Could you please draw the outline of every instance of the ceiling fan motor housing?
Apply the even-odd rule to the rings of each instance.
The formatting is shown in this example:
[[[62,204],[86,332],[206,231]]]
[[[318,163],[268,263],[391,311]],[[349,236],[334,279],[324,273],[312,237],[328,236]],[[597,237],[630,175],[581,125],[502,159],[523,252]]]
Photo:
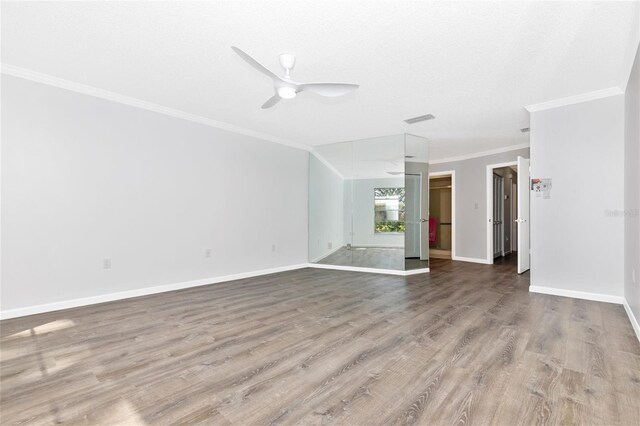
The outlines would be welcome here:
[[[294,68],[296,59],[294,54],[284,53],[279,56],[280,63],[282,67],[286,70],[287,70],[287,73]]]

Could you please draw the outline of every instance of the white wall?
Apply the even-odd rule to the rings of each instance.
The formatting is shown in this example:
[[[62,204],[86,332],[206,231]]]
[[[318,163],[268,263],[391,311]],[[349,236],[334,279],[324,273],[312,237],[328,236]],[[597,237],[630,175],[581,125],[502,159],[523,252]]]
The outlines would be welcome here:
[[[393,247],[404,248],[404,234],[383,234],[374,232],[374,222],[375,218],[374,207],[374,189],[388,187],[388,188],[399,187],[404,188],[404,177],[395,177],[391,178],[363,179],[345,180],[345,194],[352,195],[353,225],[352,245],[363,247],[371,246],[380,247]]]
[[[531,178],[552,178],[551,199],[531,196],[531,286],[552,288],[556,291],[589,293],[617,298],[623,295],[623,260],[624,222],[620,214],[624,207],[624,95],[618,95],[531,113]]]
[[[344,245],[344,180],[319,160],[314,154],[310,154],[309,159],[309,260],[313,262],[317,261]]]
[[[486,165],[516,161],[518,155],[529,159],[529,148],[517,150],[459,161],[430,164],[429,173],[455,170],[455,207],[456,211],[455,224],[455,256],[484,262],[487,258],[487,204]]]
[[[640,51],[638,49],[625,94],[625,115],[624,178],[625,198],[624,234],[625,241],[624,250],[624,296],[637,322],[640,320],[640,171]]]
[[[2,86],[2,264],[1,307],[2,311],[36,305],[307,262],[307,215],[308,153],[303,151],[44,85],[3,75]],[[111,258],[113,269],[103,270],[104,258]],[[212,249],[212,258],[205,258],[205,249]]]

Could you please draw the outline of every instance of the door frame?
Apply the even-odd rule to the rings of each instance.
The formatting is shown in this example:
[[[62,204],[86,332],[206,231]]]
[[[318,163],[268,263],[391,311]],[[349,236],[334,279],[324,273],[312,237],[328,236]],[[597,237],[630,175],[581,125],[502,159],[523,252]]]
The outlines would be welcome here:
[[[492,164],[486,166],[486,205],[487,209],[486,214],[486,236],[487,241],[485,262],[488,264],[494,264],[493,251],[493,173],[494,169],[499,168],[514,166],[517,168],[517,160],[507,162]]]
[[[451,256],[452,260],[456,260],[457,256],[456,251],[456,189],[455,170],[446,170],[448,171],[432,172],[429,173],[429,180],[433,177],[451,176],[451,193],[452,227],[452,233],[451,237],[452,241],[451,246]],[[429,185],[429,192],[430,190],[430,183]]]
[[[497,194],[502,197],[496,204],[496,193],[494,192],[492,201],[493,205],[493,213],[495,214],[496,210],[502,214],[501,223],[497,233],[500,235],[501,239],[498,243],[499,250],[496,252],[495,241],[493,239],[494,246],[492,250],[493,254],[493,260],[497,257],[502,257],[505,255],[505,246],[504,241],[506,224],[504,223],[505,217],[504,201],[505,191],[505,179],[504,177],[494,173],[493,176],[493,188],[495,192],[497,181],[497,188],[501,190],[501,194]],[[495,218],[494,218],[492,238],[496,235]],[[501,253],[497,256],[496,253]]]
[[[511,237],[509,251],[510,253],[517,252],[517,229],[518,227],[515,218],[518,218],[517,210],[517,206],[518,198],[519,194],[516,179],[516,183],[512,181],[511,195],[516,194],[516,197],[511,196],[510,211],[510,218],[513,219],[511,224],[510,233]]]

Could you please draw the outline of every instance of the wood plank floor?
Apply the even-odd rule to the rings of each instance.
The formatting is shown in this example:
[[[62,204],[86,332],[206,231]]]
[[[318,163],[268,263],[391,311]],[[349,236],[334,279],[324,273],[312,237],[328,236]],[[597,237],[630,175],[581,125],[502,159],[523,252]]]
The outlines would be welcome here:
[[[516,275],[511,261],[491,266],[434,259],[431,273],[403,277],[314,269],[305,269],[1,322],[0,394],[1,424],[129,424],[134,425],[209,424],[224,425],[317,424],[367,425],[394,424],[574,424],[631,425],[640,423],[640,347],[622,306],[528,293],[529,277]]]
[[[429,268],[429,261],[412,258],[405,258],[405,248],[360,247],[354,247],[350,248],[342,247],[340,249],[318,261],[317,263],[331,265],[359,267],[398,270],[408,270],[425,268]]]

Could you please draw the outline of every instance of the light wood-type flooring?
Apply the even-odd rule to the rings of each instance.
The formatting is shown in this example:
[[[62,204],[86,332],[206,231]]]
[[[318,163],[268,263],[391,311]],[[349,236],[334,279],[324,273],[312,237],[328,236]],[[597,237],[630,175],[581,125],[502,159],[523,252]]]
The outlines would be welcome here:
[[[517,276],[510,260],[492,266],[433,259],[431,273],[405,277],[316,269],[305,269],[5,321],[1,322],[1,424],[38,424],[164,425],[175,424],[251,425],[290,424],[310,425],[595,424],[640,424],[640,347],[622,306],[530,293],[528,275]]]
[[[322,264],[342,266],[349,266],[370,268],[396,270],[407,270],[429,268],[429,261],[415,258],[405,258],[405,248],[360,247],[354,247],[350,248],[342,247],[335,252],[316,262]]]

